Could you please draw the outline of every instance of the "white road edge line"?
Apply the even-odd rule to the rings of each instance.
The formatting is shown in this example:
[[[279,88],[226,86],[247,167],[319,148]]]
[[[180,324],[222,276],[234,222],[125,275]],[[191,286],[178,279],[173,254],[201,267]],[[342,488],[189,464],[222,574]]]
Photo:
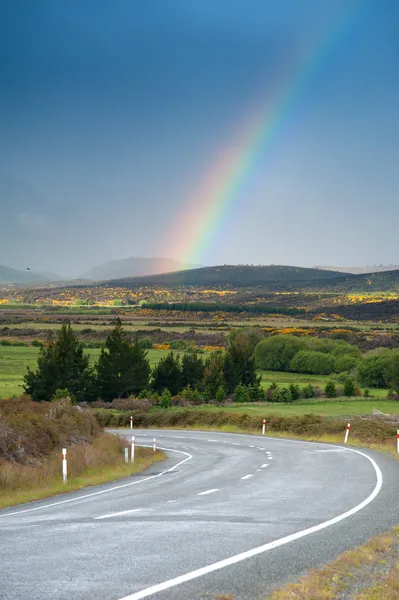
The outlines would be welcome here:
[[[108,518],[116,517],[118,516],[136,512],[143,510],[144,509],[138,508],[134,509],[132,509],[108,514],[96,517],[93,518],[96,520],[98,520]]]
[[[201,496],[206,495],[219,491],[219,488],[214,488],[216,489],[212,489],[202,492],[201,492],[196,495]]]
[[[353,515],[361,510],[373,501],[380,491],[382,486],[383,477],[380,469],[373,459],[360,451],[341,447],[342,449],[359,454],[367,459],[372,465],[375,471],[377,481],[374,489],[370,495],[362,502],[348,511],[320,524],[303,530],[257,547],[182,575],[147,588],[122,598],[119,600],[141,600],[148,597],[176,586],[240,562],[281,546],[295,541],[303,537],[307,536],[331,526]]]
[[[241,480],[245,480],[253,476],[253,474],[249,474],[240,478]]]
[[[36,511],[55,506],[73,502],[78,502],[95,496],[104,494],[135,485],[160,477],[165,474],[173,471],[178,467],[192,458],[192,455],[187,452],[179,450],[161,447],[157,447],[161,450],[183,454],[187,457],[169,469],[157,474],[132,482],[115,486],[114,487],[83,495],[76,498],[71,498],[67,499],[32,508],[26,509],[0,514],[0,518],[3,518],[30,512]],[[153,446],[140,445],[143,447],[151,447]]]

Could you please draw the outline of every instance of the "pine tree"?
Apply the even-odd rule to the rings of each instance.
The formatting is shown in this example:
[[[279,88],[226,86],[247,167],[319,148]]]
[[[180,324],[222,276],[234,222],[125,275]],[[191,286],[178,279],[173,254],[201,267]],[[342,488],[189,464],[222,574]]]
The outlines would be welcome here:
[[[65,389],[75,396],[78,402],[94,399],[93,374],[92,370],[89,366],[89,357],[84,354],[83,346],[79,341],[69,324],[62,326],[55,338],[50,334],[46,343],[42,347],[38,358],[37,371],[32,371],[29,367],[24,379],[24,390],[36,401],[51,400],[57,389]]]
[[[246,386],[250,385],[258,389],[260,385],[260,378],[257,374],[255,365],[255,361],[253,357],[254,345],[253,340],[249,334],[244,332],[230,336],[228,348],[225,356],[224,373],[228,392],[234,391],[238,384],[241,383]]]
[[[97,385],[99,396],[106,401],[111,401],[115,398],[127,397],[132,394],[137,394],[148,386],[150,373],[150,368],[146,350],[142,348],[137,339],[133,345],[122,326],[119,318],[114,329],[108,337],[102,350],[96,367],[97,377]]]
[[[334,382],[330,380],[326,383],[324,390],[325,394],[327,398],[332,398],[336,397],[336,387]]]
[[[160,396],[159,406],[162,408],[166,409],[170,407],[171,405],[172,399],[170,391],[166,388],[165,388],[162,393],[161,398]]]
[[[181,384],[182,388],[189,386],[194,389],[200,387],[202,382],[205,368],[203,360],[196,354],[184,354],[182,361],[181,368],[182,372],[181,377]]]
[[[153,370],[152,375],[152,387],[161,394],[166,387],[174,397],[179,392],[181,388],[181,378],[182,374],[181,370],[179,357],[174,356],[173,351],[159,361]]]
[[[227,388],[223,371],[225,358],[222,352],[216,351],[211,354],[205,364],[204,375],[203,380],[204,390],[206,390],[206,394],[204,397],[209,395],[209,399],[216,397],[216,393],[219,387]]]

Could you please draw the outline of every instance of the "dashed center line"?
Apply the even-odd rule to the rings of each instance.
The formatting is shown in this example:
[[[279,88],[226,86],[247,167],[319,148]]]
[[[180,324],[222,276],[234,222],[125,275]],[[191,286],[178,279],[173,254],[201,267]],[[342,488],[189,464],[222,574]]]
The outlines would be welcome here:
[[[253,475],[254,474],[249,474],[240,478],[242,479],[240,480],[245,480],[252,477]]]
[[[219,488],[213,488],[215,489],[211,489],[197,494],[199,496],[206,495],[219,491]]]
[[[236,445],[239,446],[240,444],[235,442],[235,444],[233,441],[232,445]]]
[[[142,510],[141,508],[137,508],[135,509],[127,510],[119,512],[113,513],[108,514],[96,517],[94,517],[95,520],[99,520],[102,519],[115,517],[140,511]]]
[[[263,465],[262,463],[261,468],[264,468],[268,466],[268,464],[266,463],[264,464]]]

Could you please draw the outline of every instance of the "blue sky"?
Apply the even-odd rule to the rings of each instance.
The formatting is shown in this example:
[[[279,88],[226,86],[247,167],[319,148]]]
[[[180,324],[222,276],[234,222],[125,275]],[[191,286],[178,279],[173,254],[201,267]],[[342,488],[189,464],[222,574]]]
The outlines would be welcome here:
[[[293,79],[310,49],[319,43],[348,10],[353,16],[347,30],[311,78],[272,148],[261,152],[217,234],[197,260],[204,264],[242,263],[257,264],[399,264],[399,251],[396,237],[399,214],[398,188],[399,78],[397,73],[399,4],[393,0],[202,0],[5,0],[0,7],[0,264],[76,275],[103,261],[131,256],[158,256],[186,260],[164,242],[192,193],[262,98],[273,97],[282,84]]]

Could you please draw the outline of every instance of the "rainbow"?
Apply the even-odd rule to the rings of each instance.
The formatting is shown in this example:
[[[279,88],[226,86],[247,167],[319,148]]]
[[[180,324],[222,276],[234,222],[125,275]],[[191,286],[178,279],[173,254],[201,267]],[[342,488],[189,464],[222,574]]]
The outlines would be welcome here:
[[[289,78],[273,102],[263,103],[261,109],[251,113],[232,143],[219,155],[205,175],[196,190],[190,195],[173,226],[163,247],[162,255],[169,256],[173,255],[183,262],[206,264],[205,255],[218,233],[222,230],[225,218],[242,197],[243,189],[257,160],[272,149],[273,145],[305,94],[311,83],[353,28],[370,3],[366,2],[344,12],[330,28],[327,35],[308,53],[302,64]]]

